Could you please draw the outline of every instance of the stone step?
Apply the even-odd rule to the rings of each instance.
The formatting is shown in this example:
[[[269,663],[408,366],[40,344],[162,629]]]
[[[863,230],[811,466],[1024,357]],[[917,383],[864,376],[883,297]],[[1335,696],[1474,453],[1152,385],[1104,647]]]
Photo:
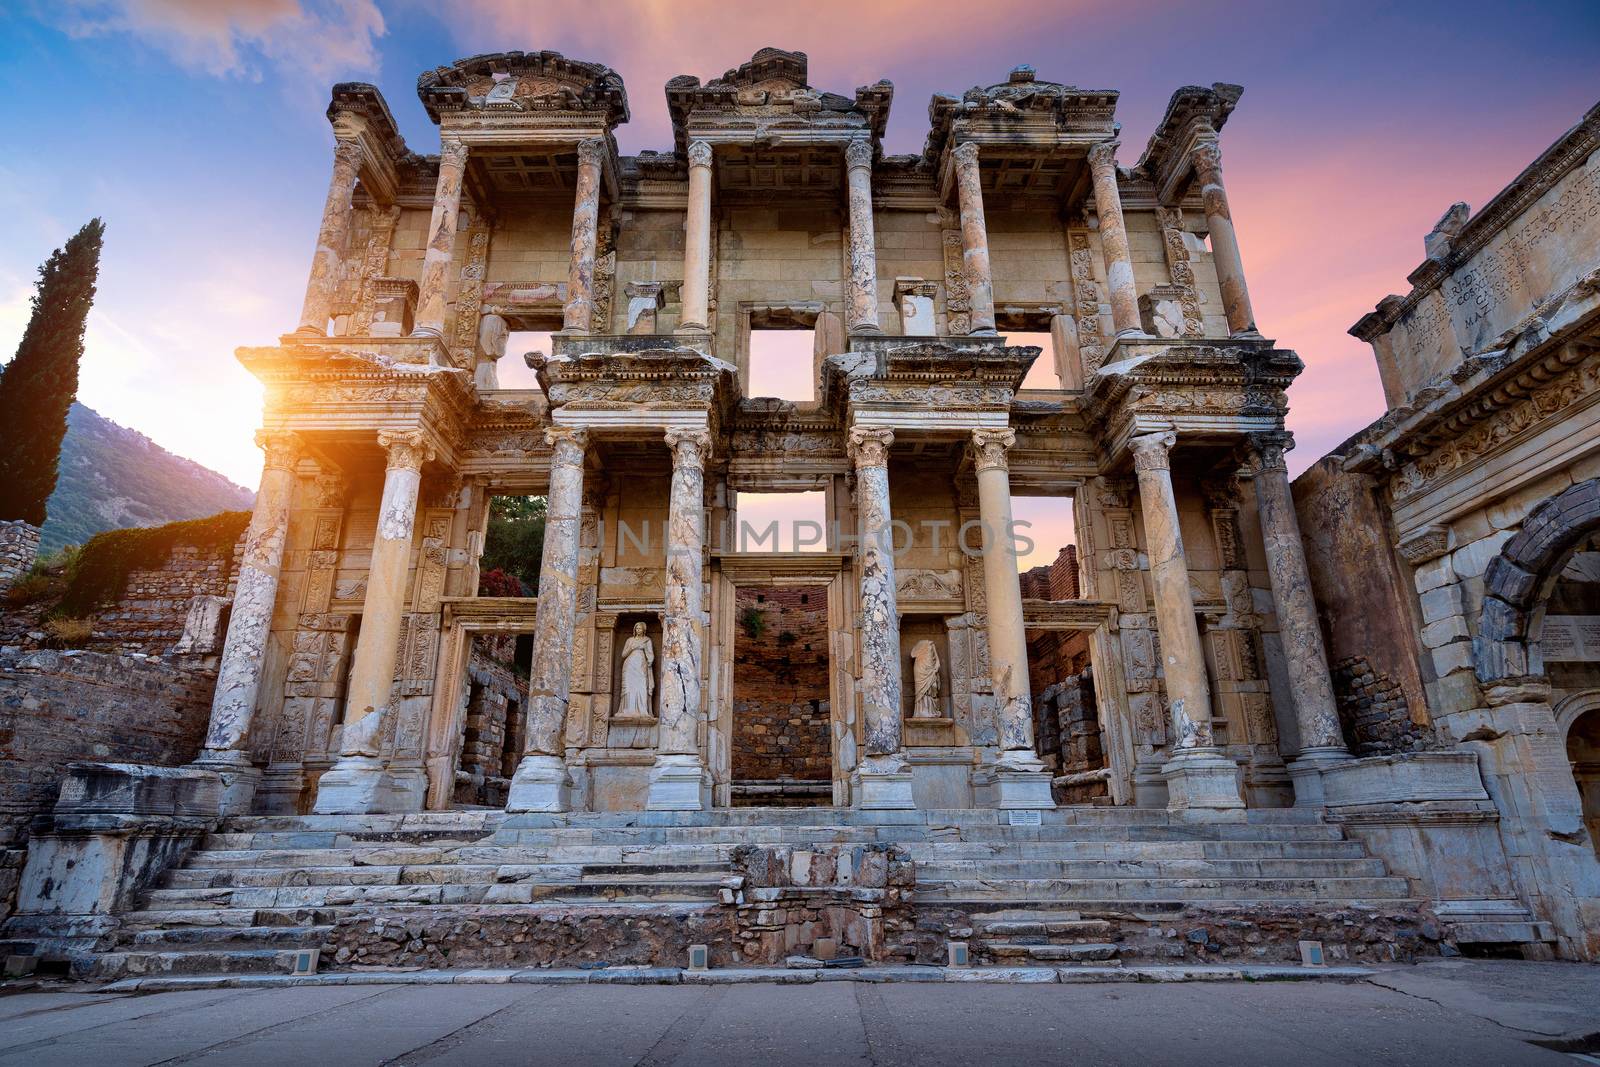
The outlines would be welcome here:
[[[917,865],[918,883],[977,878],[986,880],[1119,878],[1124,877],[1253,879],[1383,877],[1388,873],[1381,861],[1374,859],[1300,859],[1218,860],[1155,857],[1137,860],[1008,860],[942,860]]]
[[[192,852],[186,864],[187,869],[304,867],[413,866],[440,864],[491,865],[558,863],[584,865],[728,864],[731,860],[735,845],[554,846],[546,847],[474,845],[446,847],[392,845],[360,848],[286,849],[275,848],[209,849]]]
[[[144,911],[187,911],[220,908],[317,908],[348,905],[509,903],[536,900],[562,900],[713,901],[722,888],[738,889],[740,879],[711,873],[707,875],[680,875],[670,878],[609,876],[603,880],[550,882],[381,885],[334,885],[153,889],[147,896]]]
[[[1247,841],[1188,841],[1148,842],[1110,841],[1034,842],[913,842],[904,844],[907,851],[917,862],[931,862],[943,859],[1067,859],[1134,860],[1152,857],[1179,859],[1236,860],[1265,859],[1364,859],[1369,855],[1363,842],[1348,840],[1290,841],[1251,840]]]
[[[725,864],[691,864],[592,865],[548,863],[491,865],[448,862],[401,866],[333,866],[195,867],[170,870],[162,877],[162,888],[181,889],[404,885],[481,885],[527,881],[553,884],[609,882],[635,884],[641,882],[681,880],[681,876],[729,877],[733,874]]]
[[[175,950],[186,946],[223,947],[250,947],[263,948],[271,946],[313,947],[321,944],[334,927],[330,925],[246,926],[192,926],[171,925],[145,929],[138,929],[125,933],[122,944],[129,948],[151,951]]]
[[[1304,878],[1290,879],[1164,878],[1048,879],[951,879],[938,883],[918,880],[916,902],[1085,901],[1109,904],[1119,901],[1223,901],[1231,903],[1268,900],[1317,902],[1391,900],[1407,899],[1408,885],[1403,878]]]
[[[177,975],[292,973],[297,953],[295,949],[229,947],[212,949],[157,951],[116,951],[100,953],[74,962],[73,976],[82,979],[108,979],[138,976]]]
[[[1103,941],[1114,934],[1114,925],[1106,920],[1090,919],[1058,919],[1042,918],[1038,920],[973,922],[977,939],[1014,940],[1023,943],[1046,943],[1053,939],[1068,941],[1079,939],[1086,941]],[[1037,937],[1037,942],[1026,941]]]
[[[997,961],[1006,960],[1029,959],[1053,962],[1096,962],[1115,961],[1120,947],[1114,943],[1052,944],[1033,944],[1003,941],[986,943],[981,950]]]

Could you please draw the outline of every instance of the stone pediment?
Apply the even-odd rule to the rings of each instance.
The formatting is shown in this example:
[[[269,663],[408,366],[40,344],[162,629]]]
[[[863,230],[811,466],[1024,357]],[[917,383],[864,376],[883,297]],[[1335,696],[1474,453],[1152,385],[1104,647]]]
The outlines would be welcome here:
[[[1078,135],[1074,139],[1090,144],[1115,135],[1115,109],[1119,94],[1116,90],[1085,89],[1060,83],[1038,80],[1032,67],[1020,66],[1014,69],[1006,82],[984,87],[973,87],[959,97],[937,93],[929,103],[930,130],[923,158],[936,161],[959,130],[981,141],[985,132],[1009,135],[1035,135],[1053,143],[1061,133]]]
[[[536,53],[506,52],[479,55],[426,72],[418,79],[418,94],[431,119],[438,123],[442,113],[470,111],[484,113],[562,112],[599,113],[608,127],[629,120],[629,109],[621,76],[601,64],[569,59],[556,52],[545,51]]]
[[[856,90],[854,98],[815,89],[807,83],[807,56],[803,53],[765,47],[748,62],[703,85],[695,75],[680,75],[667,82],[666,95],[674,132],[675,150],[680,157],[686,154],[692,127],[697,137],[705,126],[737,135],[747,131],[757,141],[773,131],[798,128],[810,130],[836,128],[846,135],[850,130],[869,128],[875,143],[884,133],[893,93],[892,84],[884,80]]]
[[[1163,117],[1133,171],[1136,178],[1153,182],[1160,202],[1170,204],[1182,197],[1181,185],[1191,170],[1190,153],[1195,146],[1205,140],[1214,140],[1238,103],[1243,91],[1242,86],[1226,83],[1215,83],[1211,86],[1183,86],[1172,94]]]
[[[866,338],[852,338],[852,351],[826,358],[823,365],[824,392],[834,410],[864,406],[918,407],[930,411],[1007,411],[1020,384],[1041,350],[1034,346],[1010,346],[999,343],[999,338],[942,339]]]
[[[528,360],[552,408],[600,410],[698,409],[719,412],[731,403],[736,392],[735,367],[694,347],[665,345],[656,337],[593,337],[557,338],[555,355],[532,354]]]

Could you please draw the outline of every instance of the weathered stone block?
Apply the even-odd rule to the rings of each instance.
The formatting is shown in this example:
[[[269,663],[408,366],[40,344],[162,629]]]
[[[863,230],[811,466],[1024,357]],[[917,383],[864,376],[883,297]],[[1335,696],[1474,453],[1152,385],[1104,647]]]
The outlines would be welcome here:
[[[1424,623],[1433,623],[1449,617],[1463,615],[1465,610],[1461,591],[1455,584],[1430,590],[1419,597]]]

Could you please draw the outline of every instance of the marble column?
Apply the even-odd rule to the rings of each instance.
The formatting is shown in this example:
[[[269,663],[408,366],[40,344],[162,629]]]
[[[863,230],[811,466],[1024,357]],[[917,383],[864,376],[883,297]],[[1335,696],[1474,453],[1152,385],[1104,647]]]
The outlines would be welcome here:
[[[913,808],[911,773],[907,770],[902,741],[902,694],[901,649],[887,460],[894,433],[888,429],[858,428],[850,430],[848,444],[855,469],[855,495],[859,527],[860,611],[859,615],[860,679],[859,691],[865,749],[857,774],[856,805],[865,808]]]
[[[511,781],[507,811],[557,812],[570,810],[569,777],[563,756],[563,736],[568,712],[577,608],[577,575],[587,430],[556,426],[545,431],[551,451],[546,524],[542,551],[523,756]]]
[[[387,455],[386,472],[369,567],[359,635],[352,665],[343,722],[340,759],[319,780],[315,813],[363,813],[390,810],[396,805],[392,782],[379,753],[385,716],[390,714],[401,628],[410,588],[408,580],[422,467],[433,458],[433,450],[422,431],[380,431],[376,439]]]
[[[296,434],[258,430],[256,441],[265,453],[265,463],[244,548],[204,746],[194,765],[219,772],[224,785],[221,815],[248,814],[260,776],[247,751],[249,735],[257,704],[268,638],[275,606],[300,446]]]
[[[871,183],[873,148],[869,141],[852,141],[845,150],[847,181],[849,228],[849,273],[847,299],[847,329],[851,332],[881,333],[878,306],[877,267]]]
[[[352,214],[352,201],[363,153],[360,141],[354,137],[341,137],[336,142],[332,174],[297,332],[301,334],[320,336],[326,335],[340,279],[340,269],[347,247]]]
[[[1170,451],[1177,439],[1172,431],[1135,436],[1130,443],[1139,489],[1167,697],[1171,713],[1170,759],[1164,767],[1171,809],[1243,808],[1234,762],[1222,756],[1213,744],[1211,698],[1170,471]]]
[[[970,333],[988,335],[996,334],[993,287],[979,166],[979,149],[977,143],[965,142],[952,150],[958,199],[963,252],[963,272],[969,289]]]
[[[706,332],[709,327],[712,171],[713,151],[705,141],[695,141],[688,148],[689,179],[685,231],[685,257],[682,308],[678,332]]]
[[[1013,524],[1007,453],[1015,441],[1015,432],[1011,428],[974,430],[971,441],[983,536],[982,548],[991,679],[999,706],[997,715],[1001,750],[996,764],[999,808],[1054,808],[1050,779],[1034,748],[1032,699],[1028,671],[1027,645]]]
[[[701,810],[710,806],[710,780],[700,751],[704,613],[702,599],[704,578],[705,508],[704,469],[710,446],[710,435],[702,430],[668,430],[665,437],[673,457],[666,542],[666,563],[657,756],[650,777],[647,810]]]
[[[1284,453],[1293,440],[1286,434],[1260,434],[1251,436],[1248,460],[1251,469],[1275,611],[1300,740],[1299,754],[1287,765],[1295,784],[1297,806],[1322,805],[1321,771],[1329,765],[1351,758],[1342,733],[1325,649],[1291,491]]]
[[[423,262],[417,309],[412,335],[442,337],[446,310],[446,290],[459,218],[461,194],[469,147],[456,138],[446,138],[441,145],[439,170],[427,244]]]
[[[575,202],[572,220],[571,255],[569,268],[568,297],[563,310],[563,332],[592,333],[595,306],[594,293],[594,276],[598,234],[599,196],[602,163],[605,152],[605,142],[597,137],[579,142]]]
[[[1115,154],[1121,142],[1112,139],[1090,147],[1088,155],[1093,181],[1094,194],[1114,328],[1118,336],[1142,334],[1130,248],[1121,206]]]
[[[1191,162],[1199,185],[1210,236],[1213,257],[1228,326],[1233,335],[1256,333],[1256,326],[1240,254],[1223,183],[1219,145],[1212,140],[1196,145],[1191,154]]]

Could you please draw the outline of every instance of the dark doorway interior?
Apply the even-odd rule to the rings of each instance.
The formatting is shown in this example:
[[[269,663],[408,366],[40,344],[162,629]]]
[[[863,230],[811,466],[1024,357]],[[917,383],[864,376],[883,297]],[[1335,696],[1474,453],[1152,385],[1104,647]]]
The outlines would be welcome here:
[[[741,586],[736,591],[733,687],[732,801],[735,806],[808,806],[832,803],[827,595],[817,586]]]

